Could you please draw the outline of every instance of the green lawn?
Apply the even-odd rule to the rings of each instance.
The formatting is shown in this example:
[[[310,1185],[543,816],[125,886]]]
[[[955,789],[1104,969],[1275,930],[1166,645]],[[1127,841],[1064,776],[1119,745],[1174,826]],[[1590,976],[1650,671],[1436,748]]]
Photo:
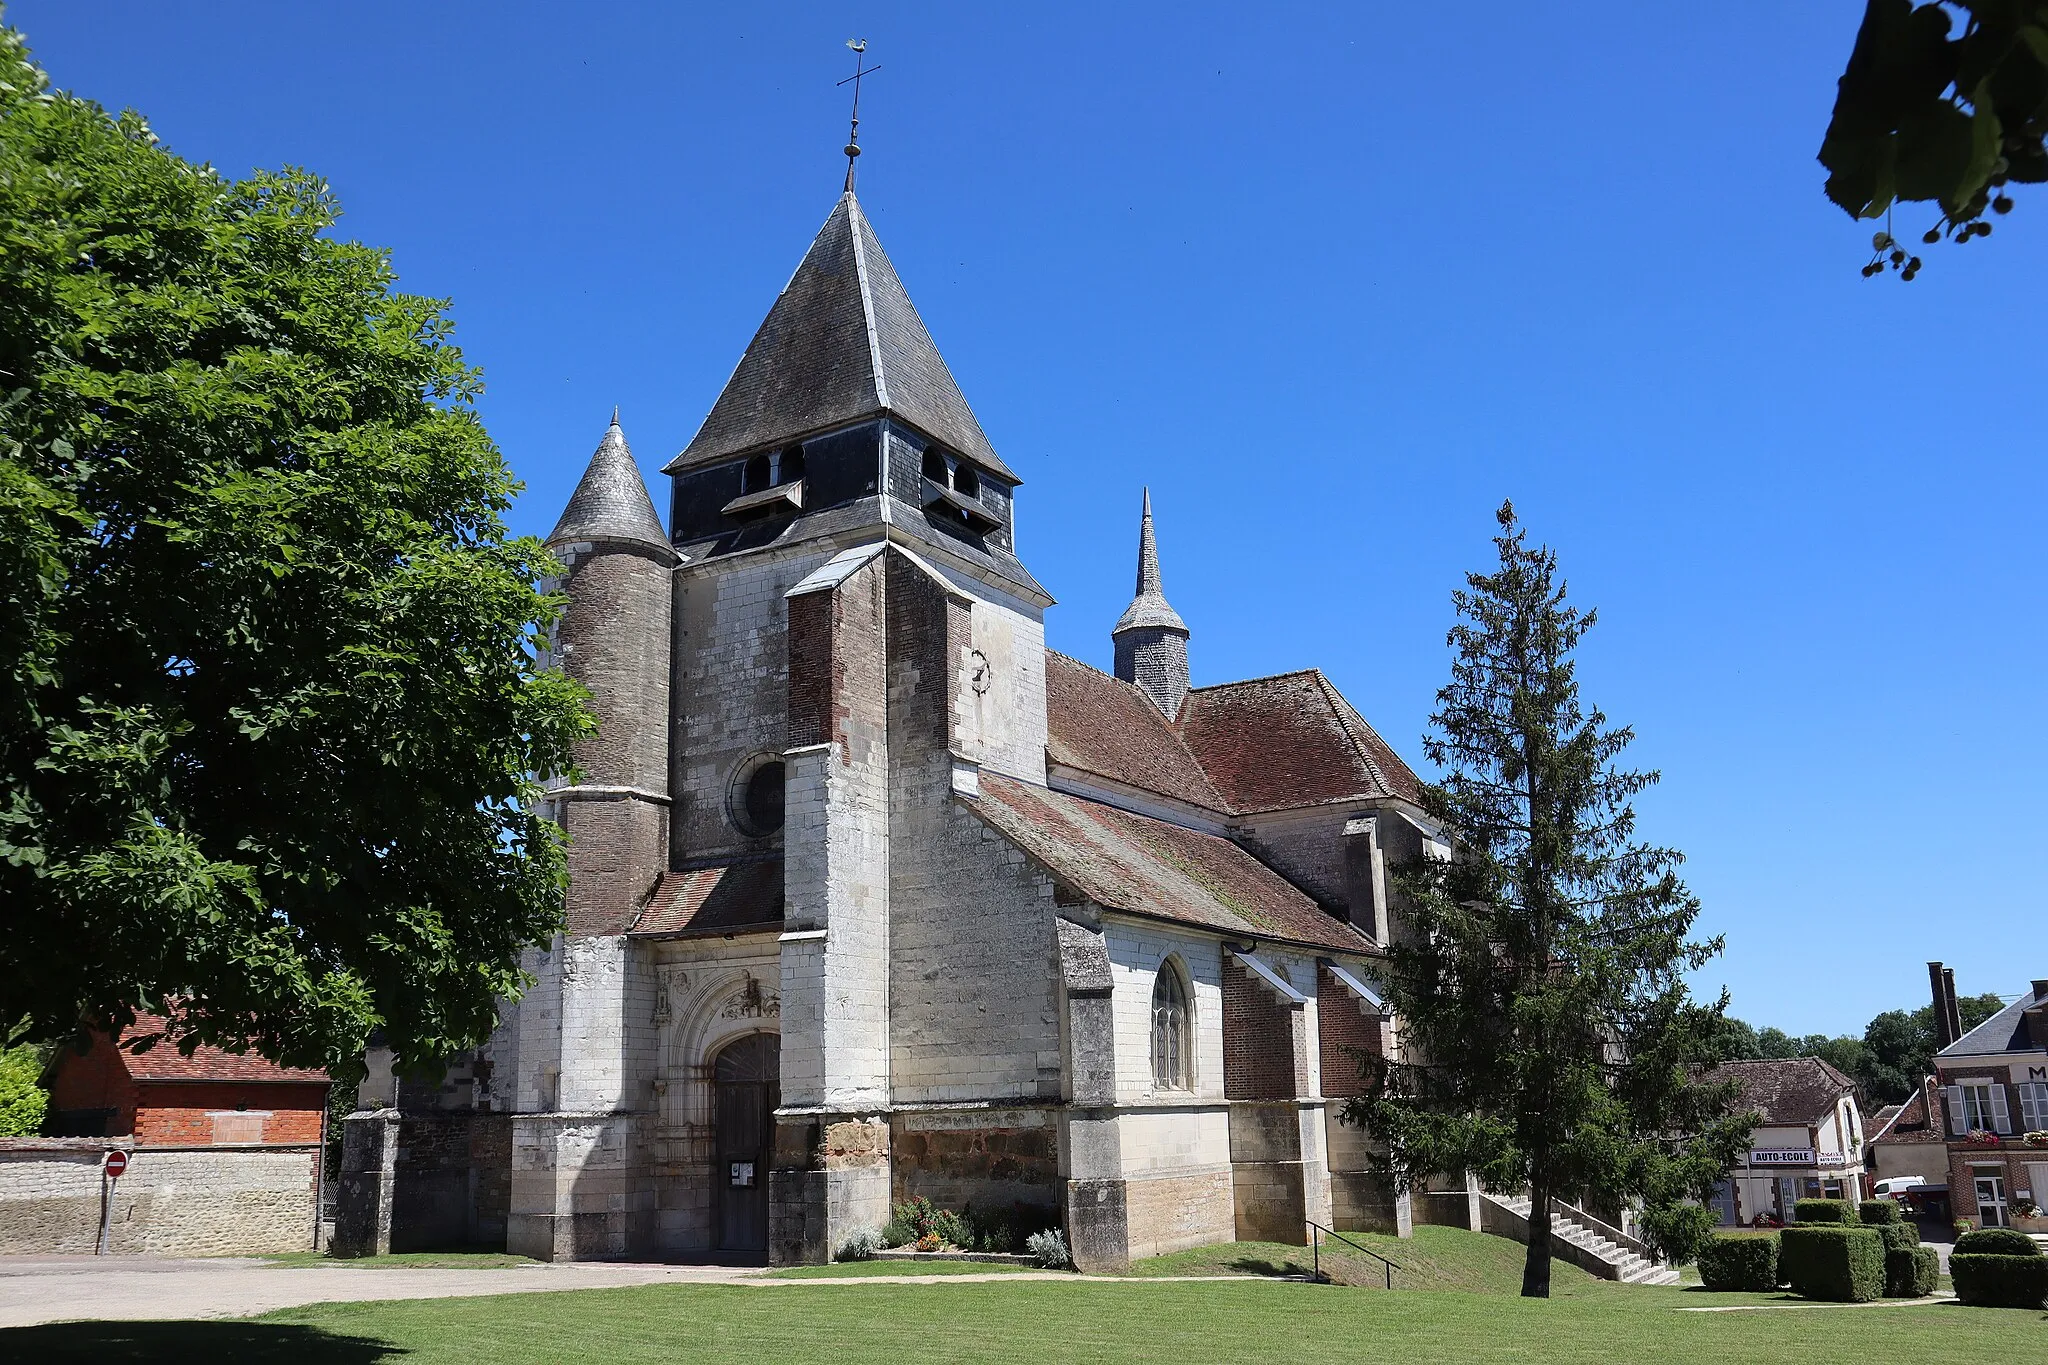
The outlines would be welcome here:
[[[262,1258],[279,1268],[324,1267],[344,1267],[368,1269],[411,1268],[495,1269],[538,1264],[530,1258],[499,1252],[425,1252],[392,1254],[357,1258],[334,1258],[323,1252],[306,1251],[271,1255]]]
[[[1116,1283],[1076,1279],[914,1286],[675,1286],[309,1307],[250,1321],[165,1324],[88,1323],[0,1331],[0,1359],[47,1362],[273,1361],[299,1365],[495,1365],[594,1360],[610,1365],[676,1361],[782,1360],[854,1365],[947,1361],[1267,1361],[1299,1358],[1456,1361],[1461,1365],[1561,1362],[1715,1362],[1719,1365],[1867,1365],[1873,1359],[1970,1362],[2039,1360],[2048,1354],[2048,1313],[1941,1306],[1796,1308],[1692,1314],[1683,1307],[1770,1301],[1681,1290],[1607,1287],[1548,1301],[1441,1291],[1389,1293],[1276,1282]]]
[[[1445,1227],[1423,1226],[1409,1239],[1365,1233],[1344,1234],[1396,1264],[1395,1289],[1452,1290],[1476,1293],[1519,1294],[1525,1248],[1509,1239]],[[1128,1273],[1140,1277],[1237,1274],[1257,1276],[1308,1275],[1314,1263],[1309,1248],[1282,1244],[1239,1242],[1205,1247],[1135,1262]],[[1385,1285],[1385,1269],[1378,1261],[1326,1240],[1321,1257],[1321,1269],[1339,1284],[1378,1289]],[[1552,1259],[1552,1292],[1555,1297],[1569,1296],[1606,1283],[1568,1263]]]
[[[762,1277],[773,1279],[830,1279],[912,1275],[916,1276],[1022,1272],[1028,1268],[998,1263],[953,1262],[949,1261],[915,1262],[873,1260],[858,1262],[842,1262],[829,1265],[795,1267],[764,1272]]]

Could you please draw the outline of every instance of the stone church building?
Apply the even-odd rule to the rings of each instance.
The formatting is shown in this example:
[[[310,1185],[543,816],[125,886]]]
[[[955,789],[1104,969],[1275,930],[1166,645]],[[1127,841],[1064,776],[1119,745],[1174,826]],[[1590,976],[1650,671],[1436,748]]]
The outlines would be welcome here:
[[[1112,631],[1113,673],[1045,648],[1047,593],[1024,563],[1014,526],[1020,483],[978,424],[852,192],[840,198],[689,445],[670,464],[666,531],[614,418],[548,543],[567,570],[555,661],[590,689],[601,726],[550,803],[572,840],[565,931],[526,962],[538,981],[479,1054],[432,1087],[374,1077],[364,1096],[392,1105],[350,1120],[341,1233],[395,1248],[468,1241],[551,1260],[728,1251],[815,1263],[915,1193],[952,1208],[1026,1208],[1061,1226],[1087,1269],[1231,1238],[1303,1242],[1306,1223],[1406,1231],[1409,1203],[1370,1176],[1360,1137],[1335,1112],[1359,1082],[1351,1049],[1388,1050],[1394,1028],[1368,983],[1390,926],[1387,868],[1429,839],[1412,771],[1317,670],[1191,688],[1188,626],[1164,597],[1149,500],[1143,505],[1134,600]]]

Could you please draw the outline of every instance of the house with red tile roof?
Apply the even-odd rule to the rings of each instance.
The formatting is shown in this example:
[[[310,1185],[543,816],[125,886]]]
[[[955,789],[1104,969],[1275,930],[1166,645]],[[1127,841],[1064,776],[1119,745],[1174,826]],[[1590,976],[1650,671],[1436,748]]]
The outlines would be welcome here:
[[[614,415],[550,539],[567,605],[548,657],[589,689],[601,724],[549,801],[570,839],[565,933],[525,963],[536,982],[480,1053],[432,1081],[373,1072],[348,1145],[337,1244],[362,1250],[484,1239],[546,1259],[719,1251],[819,1262],[913,1194],[1059,1225],[1089,1268],[1234,1237],[1302,1243],[1309,1225],[1407,1231],[1414,1205],[1374,1174],[1359,1134],[1336,1119],[1369,1057],[1394,1052],[1399,1037],[1371,981],[1401,916],[1388,871],[1437,847],[1414,771],[1317,669],[1194,687],[1188,623],[1166,599],[1150,492],[1141,497],[1134,597],[1109,631],[1107,671],[1045,647],[1050,596],[1019,557],[1016,473],[997,455],[914,308],[857,197],[841,197],[688,444],[670,463],[665,527]],[[1449,1199],[1476,1224],[1474,1194]]]
[[[82,1053],[68,1047],[58,1050],[45,1073],[50,1096],[46,1127],[54,1137],[119,1137],[143,1146],[296,1145],[320,1143],[330,1081],[326,1071],[281,1067],[255,1054],[236,1054],[205,1044],[183,1051],[160,1017],[141,1014],[123,1033],[118,1043],[95,1033]]]
[[[1717,1193],[1713,1204],[1723,1226],[1792,1221],[1796,1201],[1807,1198],[1860,1198],[1865,1135],[1853,1080],[1821,1058],[1725,1061],[1709,1075],[1711,1080],[1732,1079],[1737,1085],[1736,1111],[1755,1111],[1761,1118],[1743,1155]]]

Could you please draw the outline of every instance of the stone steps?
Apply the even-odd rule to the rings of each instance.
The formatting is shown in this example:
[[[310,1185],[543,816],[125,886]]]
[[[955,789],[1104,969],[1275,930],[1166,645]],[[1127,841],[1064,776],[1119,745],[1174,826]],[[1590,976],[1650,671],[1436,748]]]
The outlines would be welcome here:
[[[1625,1283],[1660,1285],[1677,1284],[1680,1278],[1675,1269],[1647,1259],[1572,1219],[1568,1214],[1554,1208],[1552,1218],[1552,1236],[1584,1251],[1616,1271],[1616,1279]],[[1532,1201],[1526,1196],[1487,1196],[1526,1219],[1532,1211]]]

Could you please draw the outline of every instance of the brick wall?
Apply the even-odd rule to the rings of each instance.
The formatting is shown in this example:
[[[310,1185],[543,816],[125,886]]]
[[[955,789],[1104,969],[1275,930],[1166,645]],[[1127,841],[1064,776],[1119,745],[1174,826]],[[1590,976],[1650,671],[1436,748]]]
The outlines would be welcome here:
[[[320,1140],[326,1090],[324,1084],[140,1083],[136,1084],[134,1139],[143,1145],[209,1145],[219,1143],[317,1144]],[[244,1113],[262,1116],[246,1121],[236,1118]]]
[[[96,1037],[89,1051],[82,1055],[67,1050],[57,1058],[57,1069],[52,1081],[48,1108],[53,1114],[57,1111],[87,1111],[111,1108],[114,1112],[103,1131],[109,1134],[132,1134],[136,1121],[134,1088],[126,1070],[116,1054],[116,1049]]]
[[[568,602],[558,629],[559,654],[565,670],[591,691],[599,724],[596,733],[578,742],[574,753],[589,782],[664,791],[668,780],[667,729],[670,684],[669,569],[650,551],[606,548],[567,555],[574,560],[563,585]]]
[[[1299,1075],[1293,1054],[1291,1009],[1241,964],[1226,959],[1222,974],[1224,1088],[1227,1098],[1248,1100],[1292,1098],[1307,1093],[1306,1077]]]
[[[1362,1003],[1331,972],[1319,967],[1316,974],[1321,1066],[1321,1093],[1328,1097],[1350,1097],[1363,1093],[1360,1064],[1354,1052],[1383,1057],[1382,1020],[1376,1015],[1368,1015]]]

